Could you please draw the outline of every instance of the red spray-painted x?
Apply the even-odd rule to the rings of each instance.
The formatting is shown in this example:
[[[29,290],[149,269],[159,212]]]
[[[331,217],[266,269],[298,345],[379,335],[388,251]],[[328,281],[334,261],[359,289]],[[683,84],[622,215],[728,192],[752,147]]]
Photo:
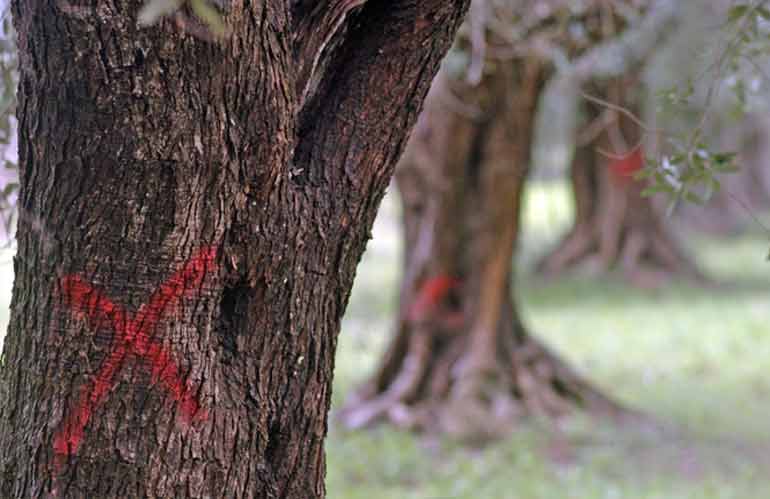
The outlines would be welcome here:
[[[75,454],[82,441],[85,429],[96,407],[104,401],[107,394],[116,384],[115,377],[130,354],[146,360],[151,368],[152,383],[162,385],[179,406],[184,421],[188,423],[206,418],[206,411],[202,409],[198,399],[184,380],[170,353],[154,336],[156,326],[166,313],[177,306],[182,297],[199,291],[206,272],[213,269],[217,251],[215,247],[207,247],[200,250],[165,282],[154,291],[147,303],[143,304],[132,318],[131,314],[113,302],[100,291],[77,275],[69,275],[62,278],[60,283],[64,300],[77,312],[85,315],[95,330],[110,324],[113,331],[112,346],[92,382],[83,387],[77,402],[63,422],[54,439],[54,453],[63,456]]]
[[[644,167],[644,157],[641,145],[640,146],[635,149],[624,156],[614,159],[609,166],[612,176],[613,181],[622,186],[630,184],[634,179],[634,175]]]

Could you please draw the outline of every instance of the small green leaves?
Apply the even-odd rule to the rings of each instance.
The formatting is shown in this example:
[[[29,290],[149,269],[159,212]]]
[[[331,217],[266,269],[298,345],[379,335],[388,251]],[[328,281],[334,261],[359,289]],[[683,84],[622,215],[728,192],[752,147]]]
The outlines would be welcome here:
[[[749,111],[757,112],[766,90],[766,78],[762,72],[770,53],[770,0],[735,0],[727,11],[720,38],[708,54],[709,64],[702,74],[710,78],[707,88],[692,79],[666,89],[658,93],[658,110],[663,113],[682,116],[698,107],[697,125],[679,134],[667,134],[665,138],[667,155],[648,165],[641,174],[649,183],[643,194],[664,193],[671,197],[673,206],[683,201],[701,204],[709,200],[721,187],[719,179],[721,175],[738,171],[736,154],[731,152],[714,152],[705,142],[709,124],[715,117],[736,119],[741,118]],[[718,102],[721,89],[729,90],[731,95],[731,112],[725,111],[726,102]]]
[[[744,17],[749,11],[749,6],[746,4],[737,4],[730,8],[728,12],[728,23],[735,23]]]
[[[770,21],[770,11],[764,4],[767,2],[755,2],[752,6],[748,3],[742,2],[733,6],[728,10],[727,19],[728,24],[735,24],[742,20],[746,19],[749,16],[758,17],[766,21]]]
[[[681,201],[702,205],[707,201],[722,187],[717,175],[738,171],[735,153],[729,152],[713,153],[701,143],[690,152],[678,141],[672,139],[671,144],[678,149],[676,153],[664,157],[659,161],[648,161],[645,167],[634,176],[638,179],[648,179],[648,185],[642,192],[643,197],[661,193],[672,197],[671,210]]]
[[[5,198],[9,197],[12,193],[18,190],[19,185],[18,182],[7,182],[0,193],[0,197]]]
[[[670,106],[684,106],[690,103],[690,101],[695,93],[695,87],[692,79],[688,79],[685,84],[678,86],[673,86],[660,91],[657,94],[657,98],[663,101],[664,104]]]

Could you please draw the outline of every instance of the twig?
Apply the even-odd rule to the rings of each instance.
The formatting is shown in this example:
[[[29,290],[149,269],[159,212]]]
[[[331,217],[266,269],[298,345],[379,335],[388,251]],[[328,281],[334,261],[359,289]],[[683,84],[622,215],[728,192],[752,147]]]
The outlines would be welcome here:
[[[595,150],[601,155],[613,160],[623,160],[627,158],[631,154],[642,146],[644,142],[644,137],[642,137],[636,144],[631,147],[627,147],[625,152],[620,154],[612,153],[598,146],[595,147]]]
[[[770,228],[760,220],[754,211],[746,203],[736,196],[730,191],[726,189],[724,189],[730,199],[735,202],[752,218],[755,223],[765,231],[768,236],[770,236]]]
[[[580,95],[585,99],[592,102],[617,112],[627,117],[641,128],[646,134],[661,133],[665,133],[665,130],[650,127],[644,123],[642,119],[637,116],[625,107],[615,104],[604,99],[589,94],[583,91]]]

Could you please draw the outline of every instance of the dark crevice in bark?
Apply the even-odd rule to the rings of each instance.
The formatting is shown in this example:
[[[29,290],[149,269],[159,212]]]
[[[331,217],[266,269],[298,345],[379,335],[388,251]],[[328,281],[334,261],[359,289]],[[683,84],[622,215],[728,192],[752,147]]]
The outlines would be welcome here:
[[[248,334],[249,324],[248,308],[255,300],[255,290],[244,283],[234,285],[224,287],[221,293],[219,312],[219,323],[215,330],[219,336],[223,357],[222,362],[229,363],[233,361],[232,357],[238,356],[238,334]]]

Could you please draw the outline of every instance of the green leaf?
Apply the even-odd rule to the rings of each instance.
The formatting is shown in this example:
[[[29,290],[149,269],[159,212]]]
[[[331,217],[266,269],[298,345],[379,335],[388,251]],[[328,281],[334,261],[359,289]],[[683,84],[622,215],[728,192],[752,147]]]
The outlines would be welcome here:
[[[715,193],[719,191],[721,187],[721,185],[717,178],[713,176],[707,178],[705,182],[705,186],[704,201],[707,201],[711,199]]]
[[[744,4],[738,4],[729,9],[728,14],[728,23],[735,23],[740,19],[745,16],[748,10],[748,5]]]
[[[183,4],[183,0],[149,0],[140,10],[138,14],[138,22],[140,25],[147,26],[155,24],[163,17],[171,14],[177,11]]]
[[[5,185],[0,196],[0,198],[6,198],[12,193],[18,189],[19,185],[17,182],[9,182],[9,183]]]
[[[714,170],[720,173],[734,173],[739,171],[740,169],[733,160],[728,162],[714,162],[712,166]]]
[[[704,199],[699,196],[693,192],[688,190],[683,193],[683,197],[685,201],[693,203],[698,205],[702,205],[705,203]]]
[[[721,153],[714,153],[712,156],[712,160],[717,163],[731,163],[736,157],[738,153],[732,152],[723,152]]]
[[[674,191],[672,187],[668,185],[664,184],[659,184],[657,185],[652,185],[643,189],[640,193],[642,197],[647,197],[651,196],[655,194],[672,194]]]
[[[215,35],[221,37],[227,35],[227,29],[221,16],[218,11],[205,0],[190,0],[190,5],[196,16],[202,20]]]
[[[632,177],[635,180],[639,181],[648,178],[652,177],[657,168],[657,162],[648,160],[647,165],[643,168],[638,169],[637,171],[633,172]]]

